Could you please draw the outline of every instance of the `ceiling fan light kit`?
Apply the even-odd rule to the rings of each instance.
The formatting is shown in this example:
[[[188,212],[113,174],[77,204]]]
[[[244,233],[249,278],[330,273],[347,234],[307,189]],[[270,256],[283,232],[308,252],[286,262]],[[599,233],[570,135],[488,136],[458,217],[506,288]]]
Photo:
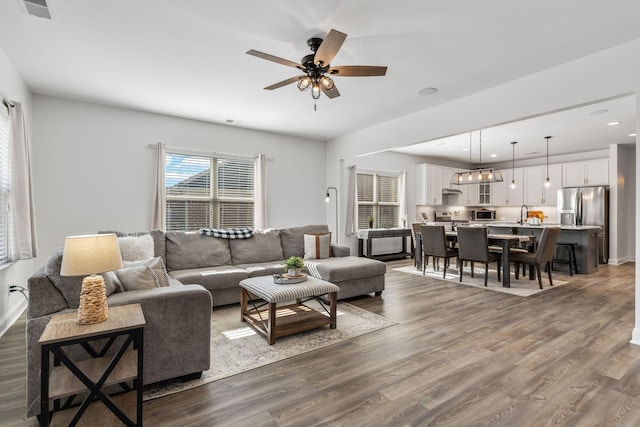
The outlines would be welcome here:
[[[341,96],[333,80],[327,75],[350,77],[373,76],[385,76],[387,66],[340,66],[332,67],[330,63],[338,52],[347,37],[345,33],[332,29],[324,39],[312,37],[307,40],[307,45],[315,53],[304,56],[299,64],[282,58],[254,50],[248,50],[247,54],[260,58],[298,69],[305,74],[290,78],[264,88],[270,91],[296,82],[299,91],[305,91],[311,88],[311,94],[314,100],[319,99],[322,92],[330,99]]]

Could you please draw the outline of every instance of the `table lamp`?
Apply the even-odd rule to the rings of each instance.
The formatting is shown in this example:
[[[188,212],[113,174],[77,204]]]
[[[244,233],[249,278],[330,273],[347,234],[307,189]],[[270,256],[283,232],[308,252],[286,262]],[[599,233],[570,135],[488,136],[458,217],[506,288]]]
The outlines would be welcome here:
[[[98,323],[108,319],[108,308],[104,280],[100,273],[118,269],[123,267],[122,261],[116,234],[99,234],[94,235],[68,236],[65,241],[60,275],[65,276],[86,276],[82,282],[78,313],[78,324],[89,324]]]

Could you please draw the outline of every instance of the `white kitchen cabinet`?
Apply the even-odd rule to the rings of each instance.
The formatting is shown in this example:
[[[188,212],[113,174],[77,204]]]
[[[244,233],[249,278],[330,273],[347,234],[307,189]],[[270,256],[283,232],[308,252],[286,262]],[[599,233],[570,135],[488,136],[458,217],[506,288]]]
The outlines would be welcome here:
[[[503,179],[503,182],[494,182],[492,189],[492,206],[520,206],[523,204],[524,186],[524,175],[523,168],[516,168],[514,169],[505,169],[501,171]],[[516,188],[514,189],[511,188],[511,183],[515,176]]]
[[[462,192],[458,197],[458,205],[470,206],[474,206],[478,204],[478,187],[477,182],[473,184],[455,186]]]
[[[442,180],[443,174],[441,167],[424,164],[416,165],[416,205],[442,205],[442,190],[443,184]]]
[[[448,168],[447,175],[448,173],[448,182],[447,180],[444,185],[458,190],[462,193],[455,196],[449,195],[447,200],[449,205],[474,206],[478,204],[478,185],[475,181],[470,184],[462,184],[460,185],[450,184],[453,175],[457,174],[462,169],[454,169]],[[467,175],[463,173],[462,182],[467,182]]]
[[[568,187],[592,186],[603,185],[609,185],[609,159],[595,159],[591,160],[565,163],[562,169],[562,187]]]
[[[464,206],[477,204],[477,191],[469,191],[471,187],[476,187],[476,185],[459,185],[455,184],[457,176],[457,173],[461,171],[455,168],[443,167],[443,187],[454,189],[460,191],[460,194],[449,194],[443,197],[443,204],[450,206]]]
[[[561,188],[562,172],[562,166],[557,164],[555,165],[549,165],[549,170],[548,174],[550,182],[548,189],[545,185],[547,174],[547,170],[546,166],[537,166],[524,168],[524,204],[531,206],[555,206],[557,202],[557,190]]]

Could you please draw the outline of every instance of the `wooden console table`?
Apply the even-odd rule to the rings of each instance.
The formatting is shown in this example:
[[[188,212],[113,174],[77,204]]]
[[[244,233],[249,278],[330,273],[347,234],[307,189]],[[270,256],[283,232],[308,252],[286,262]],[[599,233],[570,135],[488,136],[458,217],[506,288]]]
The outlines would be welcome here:
[[[109,307],[109,318],[101,323],[82,325],[77,323],[77,311],[52,316],[39,341],[41,348],[41,401],[40,422],[41,426],[56,425],[76,425],[80,420],[82,425],[113,425],[142,426],[143,346],[143,333],[145,321],[140,304]],[[64,349],[68,346],[81,346],[92,358],[75,362]],[[103,390],[104,386],[120,384],[126,392],[116,395],[107,395]],[[89,393],[79,406],[73,402],[76,395]],[[50,372],[50,354],[54,357],[54,365]],[[117,348],[109,352],[114,342]],[[53,400],[53,410],[50,410],[50,400]],[[93,347],[99,344],[101,348],[97,350]],[[94,342],[103,339],[102,343]],[[132,388],[128,383],[132,380]]]
[[[388,229],[366,229],[358,231],[358,256],[362,257],[365,256],[369,258],[381,260],[390,260],[395,259],[410,258],[414,256],[414,247],[413,240],[411,237],[411,229],[407,228],[390,228]],[[402,242],[402,248],[401,252],[373,255],[372,252],[372,241],[377,238],[401,238]],[[407,251],[407,236],[410,241],[410,252]],[[366,256],[363,251],[365,239],[367,247]]]

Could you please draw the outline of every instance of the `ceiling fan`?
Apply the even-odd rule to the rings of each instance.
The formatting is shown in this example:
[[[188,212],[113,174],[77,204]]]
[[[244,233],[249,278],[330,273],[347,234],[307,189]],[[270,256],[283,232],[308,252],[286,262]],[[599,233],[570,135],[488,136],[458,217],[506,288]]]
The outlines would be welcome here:
[[[287,79],[264,88],[269,91],[297,82],[297,87],[301,92],[311,88],[311,96],[317,101],[322,91],[330,99],[340,96],[339,92],[330,76],[358,77],[363,76],[385,76],[387,66],[338,66],[332,67],[330,63],[338,52],[347,37],[345,33],[332,29],[324,39],[314,37],[307,40],[307,46],[315,53],[304,56],[299,64],[285,59],[251,49],[247,54],[301,70],[305,74]]]

